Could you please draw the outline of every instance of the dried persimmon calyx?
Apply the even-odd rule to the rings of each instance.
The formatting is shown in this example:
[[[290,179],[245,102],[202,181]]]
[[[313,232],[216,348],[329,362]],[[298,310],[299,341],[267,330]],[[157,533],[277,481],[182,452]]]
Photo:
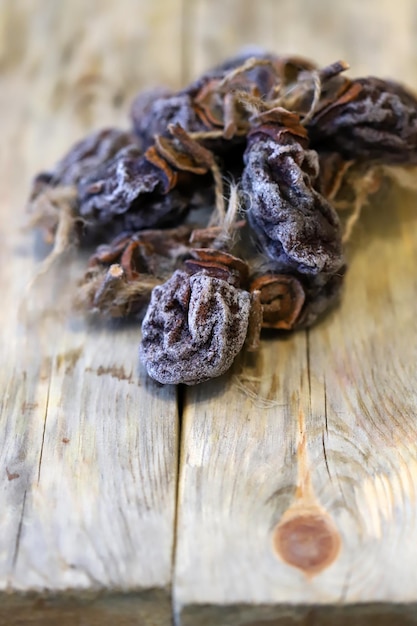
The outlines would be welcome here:
[[[276,273],[269,271],[259,275],[251,281],[250,288],[251,293],[258,292],[262,310],[262,327],[283,330],[295,330],[309,327],[313,324],[339,302],[343,284],[346,267],[342,267],[337,273],[330,275],[321,273],[315,276],[308,276],[297,273]]]
[[[273,328],[283,330],[290,330],[294,328],[299,317],[305,301],[305,291],[300,281],[294,276],[287,274],[276,274],[268,273],[259,276],[252,281],[250,287],[251,292],[259,292],[259,299],[262,306],[263,315],[262,324],[263,328]]]

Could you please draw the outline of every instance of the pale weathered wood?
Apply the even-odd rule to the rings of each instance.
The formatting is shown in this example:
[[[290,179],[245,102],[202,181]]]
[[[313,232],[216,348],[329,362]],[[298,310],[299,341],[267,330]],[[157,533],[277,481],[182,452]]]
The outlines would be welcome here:
[[[343,3],[330,0],[319,0],[313,3],[306,0],[219,0],[187,0],[187,11],[185,44],[188,75],[195,76],[212,64],[221,61],[243,47],[254,45],[283,54],[290,53],[308,56],[325,65],[341,57],[351,65],[353,75],[373,73],[384,77],[392,76],[411,81],[415,78],[417,67],[417,46],[415,34],[416,6],[414,0],[403,0],[396,4],[389,0],[352,0]]]
[[[179,81],[180,65],[178,56],[161,54],[162,47],[179,48],[179,2],[164,3],[164,10],[147,2],[74,1],[63,3],[45,0],[0,4],[1,43],[0,60],[3,70],[1,81],[0,256],[2,364],[0,376],[1,399],[0,582],[0,623],[166,625],[171,623],[170,583],[173,545],[178,444],[176,388],[156,386],[138,368],[139,325],[110,328],[86,323],[66,310],[83,265],[69,254],[57,266],[28,286],[46,252],[33,244],[33,234],[21,230],[26,219],[24,209],[31,177],[39,170],[52,165],[75,140],[93,128],[112,123],[128,126],[128,102],[137,89],[158,81],[174,84]]]
[[[283,340],[268,334],[259,354],[237,364],[233,373],[220,380],[186,391],[183,416],[174,593],[177,622],[184,625],[273,626],[304,624],[410,624],[416,622],[417,580],[417,503],[417,413],[417,341],[416,304],[417,220],[415,195],[395,191],[387,184],[364,214],[349,251],[350,266],[342,305],[315,328]],[[258,2],[201,2],[192,3],[193,74],[250,40],[278,51],[289,50],[311,55],[323,62],[342,57],[352,62],[355,72],[390,74],[417,86],[415,46],[412,23],[417,7],[408,1],[399,6],[367,0],[356,3]],[[390,30],[391,48],[383,36],[384,28]],[[398,54],[392,53],[399,41]]]

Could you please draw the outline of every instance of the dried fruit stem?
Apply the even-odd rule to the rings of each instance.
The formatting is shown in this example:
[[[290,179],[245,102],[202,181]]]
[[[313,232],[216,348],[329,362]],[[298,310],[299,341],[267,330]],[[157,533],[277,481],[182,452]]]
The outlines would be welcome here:
[[[35,282],[43,275],[48,272],[57,260],[69,249],[74,232],[74,226],[76,219],[74,215],[74,199],[73,188],[68,188],[72,191],[66,196],[61,196],[60,200],[61,202],[59,209],[54,209],[57,213],[57,224],[54,242],[52,250],[48,256],[44,259],[36,273],[28,285],[27,289],[30,290]],[[52,205],[48,203],[45,210],[49,211]],[[42,219],[41,214],[38,219]]]
[[[221,224],[223,223],[226,215],[225,207],[222,172],[219,167],[214,160],[210,168],[212,173],[215,187],[215,204],[216,210],[213,214],[210,220],[210,225]]]
[[[309,110],[303,118],[301,124],[306,125],[312,118],[318,106],[320,99],[322,87],[322,80],[319,72],[313,70],[312,75],[313,88],[314,90],[313,95],[313,99]]]
[[[220,82],[218,87],[220,89],[225,86],[237,76],[253,69],[260,66],[273,66],[273,61],[270,59],[264,59],[257,57],[250,57],[239,66],[235,68],[228,73],[224,77]]]

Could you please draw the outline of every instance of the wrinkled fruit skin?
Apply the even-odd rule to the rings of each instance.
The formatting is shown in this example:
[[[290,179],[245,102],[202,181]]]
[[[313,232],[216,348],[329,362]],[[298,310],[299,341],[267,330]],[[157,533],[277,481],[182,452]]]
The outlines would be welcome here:
[[[202,272],[192,275],[182,270],[177,270],[167,282],[153,290],[150,304],[142,325],[142,341],[140,347],[140,356],[150,376],[157,381],[164,384],[197,384],[221,375],[229,369],[236,356],[242,348],[247,334],[250,306],[250,294],[237,288],[223,280],[206,275]]]
[[[318,159],[316,151],[306,149],[294,139],[289,138],[287,142],[280,144],[273,139],[260,133],[250,139],[244,158],[245,164],[241,184],[247,200],[247,213],[249,221],[259,240],[263,252],[273,261],[277,268],[293,270],[306,274],[333,273],[343,264],[343,253],[341,239],[341,230],[338,216],[327,200],[314,189],[312,183],[318,175]]]
[[[121,151],[112,159],[88,176],[82,178],[78,186],[79,204],[79,214],[93,225],[98,226],[119,220],[125,230],[149,228],[175,220],[178,220],[184,211],[189,199],[180,194],[176,189],[169,194],[165,193],[166,180],[163,171],[146,160],[141,154],[138,148],[130,146]]]
[[[345,160],[351,159],[390,165],[404,165],[417,163],[417,98],[399,83],[371,77],[352,80],[350,89],[338,99],[313,116],[308,128],[312,144],[317,150],[338,152]],[[348,93],[352,93],[351,99]]]
[[[192,131],[201,131],[206,129],[199,119],[193,107],[191,95],[184,93],[182,94],[165,94],[154,99],[144,106],[143,103],[144,98],[139,94],[133,103],[131,113],[134,128],[137,135],[142,143],[144,149],[153,144],[155,135],[166,135],[169,124],[180,124],[184,129]]]

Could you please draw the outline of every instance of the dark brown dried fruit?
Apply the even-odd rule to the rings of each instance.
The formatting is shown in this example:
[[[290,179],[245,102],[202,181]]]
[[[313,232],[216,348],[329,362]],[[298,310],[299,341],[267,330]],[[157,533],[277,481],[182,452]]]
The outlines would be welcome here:
[[[336,98],[318,109],[308,124],[308,128],[312,144],[318,150],[340,153],[344,159],[366,160],[370,163],[397,164],[417,164],[417,98],[403,86],[393,81],[387,81],[372,77],[347,81],[341,94]]]
[[[110,161],[89,176],[81,180],[78,187],[80,215],[96,228],[108,223],[116,224],[121,223],[124,230],[129,229],[140,229],[170,224],[178,221],[190,204],[196,185],[197,178],[206,175],[210,170],[214,178],[220,213],[224,213],[221,175],[212,153],[190,137],[188,133],[177,124],[169,127],[170,137],[157,136],[153,145],[142,155],[138,149],[131,146],[122,150]]]
[[[102,167],[82,179],[78,187],[79,203],[79,213],[87,222],[88,229],[99,229],[105,224],[118,225],[118,230],[137,230],[166,224],[178,220],[186,210],[192,193],[192,188],[182,191],[170,188],[172,183],[163,169],[152,163],[136,148],[131,146],[120,151],[116,157]]]
[[[135,131],[144,148],[146,148],[152,145],[157,135],[163,135],[167,133],[167,129],[170,124],[179,124],[186,130],[195,132],[207,130],[205,126],[199,119],[196,111],[194,110],[192,97],[186,93],[181,93],[177,94],[165,94],[154,99],[145,107],[142,106],[142,97],[140,93],[138,99],[133,102],[131,113],[133,123]]]
[[[177,270],[167,282],[153,290],[150,304],[142,325],[142,340],[140,348],[140,355],[151,377],[164,384],[197,384],[221,375],[229,369],[236,356],[242,348],[247,334],[251,301],[249,293],[236,286],[236,274],[229,281],[217,277],[220,265],[227,273],[227,267],[220,262],[215,269],[202,259],[200,266],[189,266],[188,271]]]
[[[263,252],[282,269],[295,270],[306,274],[333,273],[343,264],[340,223],[337,214],[326,199],[313,187],[318,175],[318,159],[316,151],[308,150],[305,130],[299,123],[296,115],[278,109],[267,113],[268,119],[250,133],[244,158],[245,164],[241,184],[246,204],[248,219],[258,238]],[[277,121],[272,122],[274,113]]]

